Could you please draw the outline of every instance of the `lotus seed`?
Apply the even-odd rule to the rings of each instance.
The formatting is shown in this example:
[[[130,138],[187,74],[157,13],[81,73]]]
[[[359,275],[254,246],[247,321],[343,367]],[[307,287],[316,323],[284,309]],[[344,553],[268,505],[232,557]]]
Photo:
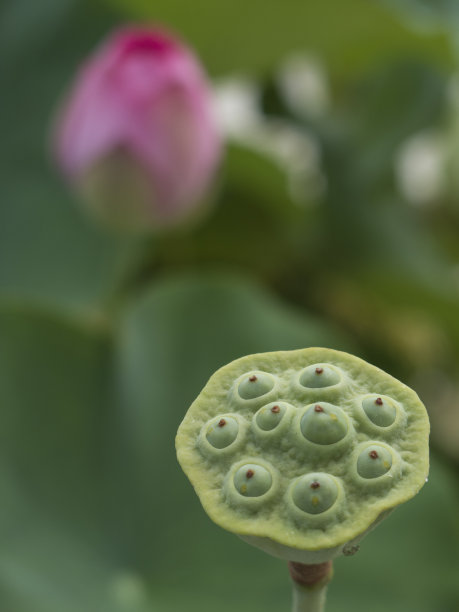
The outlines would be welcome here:
[[[387,473],[392,466],[392,456],[389,450],[381,445],[375,444],[366,448],[359,454],[357,461],[357,472],[362,478],[369,479],[377,478]]]
[[[388,427],[394,423],[396,418],[396,408],[393,402],[388,399],[383,399],[381,396],[366,396],[362,402],[362,406],[365,413],[372,423],[380,427]]]
[[[339,372],[333,367],[326,365],[312,365],[303,370],[300,375],[299,381],[302,386],[309,388],[323,388],[337,385],[341,379]]]
[[[322,445],[330,445],[339,441],[345,437],[348,431],[348,424],[347,419],[342,409],[334,405],[323,402],[324,403],[309,406],[306,410],[301,419],[300,425],[301,431],[304,437],[311,442]]]
[[[271,431],[279,425],[285,414],[288,406],[284,403],[271,403],[264,406],[256,413],[255,420],[256,423],[259,428],[264,431]]]
[[[238,394],[243,399],[248,400],[260,397],[264,395],[273,389],[275,382],[272,375],[262,372],[252,373],[242,379],[238,386]]]
[[[300,477],[294,484],[292,488],[291,494],[294,504],[301,510],[307,513],[316,515],[324,512],[333,506],[337,500],[339,491],[338,486],[335,481],[330,475],[323,473],[318,473],[314,474],[308,474]]]
[[[206,432],[206,438],[210,445],[217,449],[223,449],[230,445],[237,438],[239,427],[237,420],[231,417],[220,418],[218,417],[209,423],[207,427]]]
[[[246,497],[259,497],[265,494],[272,487],[272,477],[269,471],[263,466],[255,464],[245,464],[236,471],[233,482],[236,489],[240,494]]]

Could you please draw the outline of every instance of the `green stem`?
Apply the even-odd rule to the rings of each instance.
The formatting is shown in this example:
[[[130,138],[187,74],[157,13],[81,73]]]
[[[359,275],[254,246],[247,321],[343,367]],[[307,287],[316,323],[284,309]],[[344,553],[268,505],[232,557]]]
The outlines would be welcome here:
[[[292,612],[323,612],[325,604],[326,592],[327,585],[315,587],[308,587],[302,586],[295,582],[293,582],[293,603]]]
[[[332,562],[328,561],[320,564],[304,564],[297,562],[289,562],[288,566],[293,585],[293,605],[292,612],[323,612],[325,603],[327,585],[331,579],[333,573]]]

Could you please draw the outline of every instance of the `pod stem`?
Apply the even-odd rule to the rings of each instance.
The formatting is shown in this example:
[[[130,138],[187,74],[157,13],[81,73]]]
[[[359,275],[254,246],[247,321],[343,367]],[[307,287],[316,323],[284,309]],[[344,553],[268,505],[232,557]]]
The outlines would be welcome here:
[[[288,565],[293,585],[293,603],[292,612],[323,612],[324,610],[327,586],[332,577],[333,572],[332,565],[332,561],[319,564],[313,564],[309,565],[295,562],[289,562]]]

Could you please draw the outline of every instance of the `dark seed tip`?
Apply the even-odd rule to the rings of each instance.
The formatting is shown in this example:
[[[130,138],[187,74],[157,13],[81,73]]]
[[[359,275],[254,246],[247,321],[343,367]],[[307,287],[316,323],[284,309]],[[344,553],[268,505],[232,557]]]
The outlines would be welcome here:
[[[271,408],[271,412],[276,414],[280,412],[280,407],[277,405],[276,405]]]
[[[218,423],[219,428],[220,427],[224,427],[226,424],[226,420],[222,418]]]
[[[253,382],[257,381],[257,377],[254,375],[253,375],[249,377],[249,381],[252,382]]]
[[[375,401],[375,404],[378,405],[383,405],[383,401],[382,398],[378,397]]]
[[[319,375],[323,373],[323,368],[321,367],[317,367],[315,370],[316,374],[320,374]]]
[[[376,450],[373,450],[369,452],[369,454],[370,458],[375,459],[377,459],[379,456]]]
[[[246,474],[246,478],[249,479],[253,477],[254,475],[254,471],[252,469],[248,469],[250,470],[247,470]]]
[[[316,406],[315,404],[314,411],[318,413],[323,412],[324,412],[324,411],[323,407],[317,404]]]
[[[315,489],[319,488],[320,487],[320,483],[318,481],[314,481],[310,484],[310,488]]]

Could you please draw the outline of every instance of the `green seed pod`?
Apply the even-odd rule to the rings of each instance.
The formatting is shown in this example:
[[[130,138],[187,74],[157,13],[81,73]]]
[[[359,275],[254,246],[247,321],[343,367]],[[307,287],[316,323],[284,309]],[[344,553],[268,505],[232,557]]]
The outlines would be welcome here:
[[[179,462],[196,490],[206,511],[216,523],[275,556],[305,564],[318,564],[355,550],[359,540],[398,505],[414,496],[424,484],[428,473],[428,443],[429,425],[426,410],[414,391],[381,370],[352,355],[328,349],[310,348],[301,350],[250,355],[228,364],[215,373],[190,408],[179,429],[176,441]],[[218,426],[222,418],[227,421],[223,427]]]

